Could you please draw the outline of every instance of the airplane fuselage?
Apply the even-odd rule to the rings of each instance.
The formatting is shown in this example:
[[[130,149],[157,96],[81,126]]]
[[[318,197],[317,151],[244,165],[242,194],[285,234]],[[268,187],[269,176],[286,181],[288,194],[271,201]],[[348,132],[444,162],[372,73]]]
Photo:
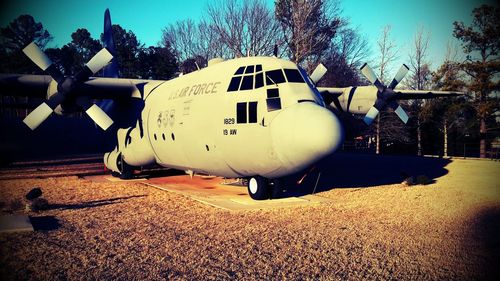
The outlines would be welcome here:
[[[120,172],[120,159],[132,166],[142,166],[156,162],[163,166],[184,170],[227,177],[245,177],[257,175],[268,178],[278,178],[301,170],[334,151],[342,141],[342,128],[339,121],[333,113],[324,107],[321,98],[313,89],[294,63],[271,57],[251,57],[225,61],[177,78],[162,82],[157,81],[147,84],[144,89],[144,99],[145,105],[136,127],[128,129],[121,129],[118,134],[118,147],[112,152],[105,155],[105,164],[112,170]]]

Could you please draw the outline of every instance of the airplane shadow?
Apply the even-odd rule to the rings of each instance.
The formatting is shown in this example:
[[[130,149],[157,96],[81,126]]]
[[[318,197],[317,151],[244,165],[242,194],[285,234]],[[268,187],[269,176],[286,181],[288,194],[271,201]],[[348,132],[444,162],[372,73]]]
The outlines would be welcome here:
[[[118,203],[122,203],[124,201],[133,198],[138,198],[147,196],[145,195],[136,195],[134,196],[120,197],[102,200],[100,200],[85,202],[77,204],[51,204],[48,206],[48,210],[75,210],[91,208],[109,205]]]
[[[185,171],[167,168],[156,168],[158,169],[147,170],[134,177],[134,179],[139,179],[144,178],[148,179],[152,178],[165,177],[173,176],[186,175]]]
[[[282,194],[275,194],[274,198],[296,197],[329,190],[336,188],[363,188],[384,185],[402,183],[406,178],[411,177],[425,176],[428,180],[427,184],[435,182],[435,179],[449,173],[444,167],[452,161],[448,159],[408,156],[382,155],[347,153],[335,153],[319,162],[313,171],[309,172],[300,185],[296,182],[306,173],[304,172],[293,175],[284,179],[283,184],[286,189]]]

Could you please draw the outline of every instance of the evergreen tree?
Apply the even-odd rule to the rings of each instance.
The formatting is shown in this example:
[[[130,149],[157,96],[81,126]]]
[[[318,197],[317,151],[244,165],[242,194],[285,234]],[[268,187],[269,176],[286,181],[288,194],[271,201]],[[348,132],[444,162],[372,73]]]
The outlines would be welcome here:
[[[487,5],[483,5],[473,10],[473,20],[471,26],[467,26],[462,22],[454,22],[454,36],[460,40],[464,51],[467,55],[466,61],[461,64],[461,68],[471,77],[471,81],[468,86],[468,90],[475,94],[475,103],[480,129],[480,157],[485,159],[487,147],[487,121],[494,118],[493,113],[499,109],[498,99],[490,97],[491,92],[499,89],[499,80],[494,78],[500,71],[500,60],[498,54],[500,50],[500,8]]]
[[[37,66],[32,63],[23,53],[22,49],[32,42],[34,42],[43,49],[52,38],[49,32],[43,27],[42,23],[36,22],[32,16],[28,15],[21,15],[14,20],[5,27],[0,28],[0,71],[10,73],[34,73],[41,73]]]

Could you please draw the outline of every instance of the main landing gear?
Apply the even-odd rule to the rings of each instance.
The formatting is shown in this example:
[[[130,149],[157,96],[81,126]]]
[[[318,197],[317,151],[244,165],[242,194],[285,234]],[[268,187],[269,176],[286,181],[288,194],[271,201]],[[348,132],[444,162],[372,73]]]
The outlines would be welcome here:
[[[264,200],[274,198],[279,198],[283,191],[282,185],[281,185],[279,180],[275,179],[276,180],[270,180],[260,176],[254,176],[247,179],[247,189],[249,194],[252,199],[257,200]]]
[[[126,163],[123,159],[123,158],[122,154],[120,154],[117,159],[117,166],[120,170],[120,173],[116,172],[112,172],[112,176],[125,180],[134,178],[134,167]]]

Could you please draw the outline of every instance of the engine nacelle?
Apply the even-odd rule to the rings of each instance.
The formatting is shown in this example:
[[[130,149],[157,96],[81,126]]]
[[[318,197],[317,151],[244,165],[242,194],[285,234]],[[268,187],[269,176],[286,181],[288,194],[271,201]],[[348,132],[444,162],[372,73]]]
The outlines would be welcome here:
[[[123,173],[126,166],[139,167],[155,163],[155,157],[151,145],[144,134],[141,139],[140,128],[138,125],[136,128],[119,129],[117,133],[118,143],[117,147],[112,151],[104,155],[104,162],[107,168],[115,172]]]
[[[55,108],[53,112],[57,114],[62,116],[70,114],[78,111],[79,109],[75,102],[70,100],[66,100],[65,102]],[[49,87],[47,89],[47,100],[55,94],[56,94],[58,90],[57,89],[58,83],[54,80],[53,80],[49,83]]]
[[[114,172],[121,173],[122,171],[121,163],[119,162],[121,157],[120,153],[116,149],[112,151],[104,154],[104,163],[107,169],[108,169]]]
[[[351,87],[345,89],[344,93],[338,98],[341,104],[344,111],[356,114],[366,114],[374,104],[377,98],[377,88],[374,86],[360,86],[358,87]]]
[[[141,138],[140,129],[137,127],[126,133],[124,141],[124,146],[121,150],[123,155],[123,160],[128,164],[134,166],[142,166],[152,164],[155,162],[155,156],[152,148],[150,143],[147,139],[145,135]],[[125,130],[124,128],[120,130]]]

